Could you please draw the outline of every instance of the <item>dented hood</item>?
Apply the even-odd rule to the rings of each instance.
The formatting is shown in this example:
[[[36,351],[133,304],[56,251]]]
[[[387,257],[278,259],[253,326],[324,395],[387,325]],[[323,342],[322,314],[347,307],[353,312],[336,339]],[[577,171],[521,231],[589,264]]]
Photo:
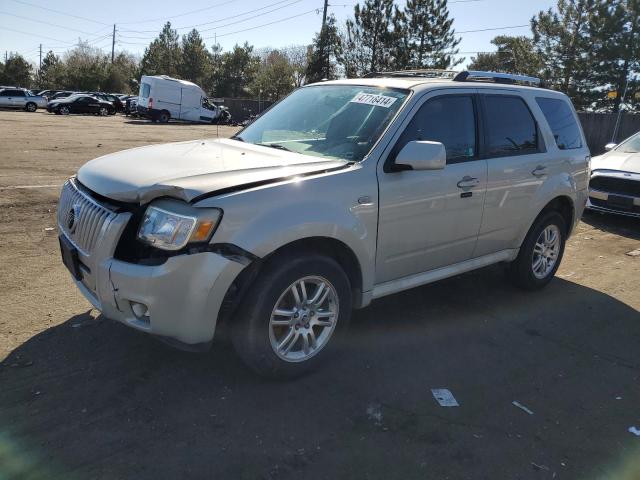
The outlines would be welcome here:
[[[348,166],[347,161],[325,159],[227,139],[189,141],[140,147],[102,156],[87,163],[78,170],[78,180],[94,192],[114,200],[144,204],[158,197],[167,196],[189,201],[201,195],[251,185],[279,181],[293,176],[313,174]]]

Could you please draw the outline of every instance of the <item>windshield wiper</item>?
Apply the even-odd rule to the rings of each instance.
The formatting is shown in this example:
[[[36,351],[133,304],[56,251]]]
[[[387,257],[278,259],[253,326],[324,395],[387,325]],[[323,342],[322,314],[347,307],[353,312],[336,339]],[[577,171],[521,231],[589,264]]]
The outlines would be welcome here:
[[[292,150],[288,148],[283,145],[275,143],[261,143],[257,145],[265,146],[269,147],[286,151],[292,152]]]

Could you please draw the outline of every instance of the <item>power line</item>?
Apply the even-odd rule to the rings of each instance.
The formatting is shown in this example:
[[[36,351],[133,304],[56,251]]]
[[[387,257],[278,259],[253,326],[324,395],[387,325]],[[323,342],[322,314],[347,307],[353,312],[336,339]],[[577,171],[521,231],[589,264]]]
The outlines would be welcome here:
[[[319,14],[319,9],[314,9],[298,14],[294,15],[274,21],[252,27],[232,32],[225,33],[223,34],[217,35],[218,38],[244,32],[249,31],[282,22],[295,18],[299,17],[313,13]],[[215,37],[207,37],[202,40],[209,40]]]
[[[292,2],[287,4],[251,17],[224,25],[202,30],[200,32],[208,31],[243,22],[260,16],[265,15],[284,8],[287,8],[304,0],[281,0],[279,1],[260,8],[250,10],[237,14],[215,20],[189,26],[175,27],[174,30],[180,30],[191,29],[202,26],[218,23],[222,21],[239,17],[252,13],[264,10],[273,6],[288,2]],[[157,30],[136,31],[134,30],[121,30],[121,31],[133,33],[149,33],[156,34]],[[137,37],[122,35],[123,38],[141,39],[145,39],[150,37]]]
[[[529,23],[524,25],[504,26],[500,27],[495,27],[480,29],[455,32],[459,34],[466,33],[472,33],[490,31],[499,30],[512,29],[519,28],[530,27]]]
[[[94,35],[96,34],[77,29],[72,28],[67,26],[59,25],[54,23],[19,15],[6,12],[0,11],[0,14],[14,17],[22,19],[29,21],[43,24],[51,26],[81,33],[88,35]]]
[[[167,17],[146,20],[131,22],[122,22],[119,24],[126,25],[145,23],[149,23],[159,21],[164,21],[169,19],[173,19],[208,10],[218,7],[233,3],[234,0],[229,0],[224,2],[199,9]]]
[[[103,22],[69,13],[53,9],[39,5],[30,3],[22,0],[12,0],[13,2],[33,7],[63,15],[83,20],[103,25],[109,26],[109,24]]]

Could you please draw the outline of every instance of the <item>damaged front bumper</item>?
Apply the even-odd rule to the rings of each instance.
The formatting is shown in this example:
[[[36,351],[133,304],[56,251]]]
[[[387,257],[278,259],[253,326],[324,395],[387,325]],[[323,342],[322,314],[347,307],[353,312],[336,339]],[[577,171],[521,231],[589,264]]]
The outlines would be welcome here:
[[[58,223],[60,233],[72,246],[77,268],[71,269],[76,285],[91,304],[108,318],[116,320],[136,329],[170,340],[176,345],[196,346],[210,343],[213,338],[219,313],[226,294],[233,282],[246,264],[212,251],[179,254],[163,259],[160,264],[148,265],[124,261],[114,258],[116,247],[131,216],[129,212],[111,212],[71,184],[65,186],[69,194],[62,197],[59,208]],[[79,218],[70,219],[75,215],[94,215],[89,219]],[[68,227],[75,221],[79,225],[75,228]]]

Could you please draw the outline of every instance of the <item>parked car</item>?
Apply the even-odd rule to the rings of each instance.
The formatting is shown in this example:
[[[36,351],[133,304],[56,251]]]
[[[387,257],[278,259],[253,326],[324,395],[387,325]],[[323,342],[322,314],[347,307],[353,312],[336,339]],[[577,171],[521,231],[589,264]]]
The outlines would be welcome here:
[[[91,95],[102,100],[106,101],[110,103],[114,106],[113,114],[124,111],[124,105],[121,100],[117,96],[113,94],[109,94],[101,92],[85,92]]]
[[[374,299],[503,261],[516,285],[531,290],[542,288],[552,279],[562,260],[565,242],[581,216],[587,198],[589,153],[578,119],[567,95],[535,86],[538,79],[487,72],[449,72],[415,71],[382,73],[375,78],[330,81],[305,86],[293,92],[230,139],[210,139],[144,147],[106,155],[85,164],[63,187],[57,215],[62,257],[83,295],[106,316],[178,346],[195,350],[209,347],[219,322],[228,322],[235,348],[247,364],[262,375],[293,377],[327,361],[346,328],[353,308],[364,308]]]
[[[125,106],[125,114],[131,116],[136,117],[138,116],[137,105],[138,97],[136,96],[131,96],[126,99]]]
[[[58,100],[69,97],[69,96],[77,94],[79,92],[67,91],[61,91],[57,93],[56,93],[47,99],[50,101]]]
[[[47,112],[64,115],[73,114],[84,114],[89,113],[104,116],[115,113],[115,108],[110,102],[87,95],[80,94],[50,102],[47,106]]]
[[[591,210],[630,216],[640,217],[640,131],[618,144],[611,143],[605,146],[607,153],[593,158],[591,165],[591,177],[589,187],[589,196],[587,206]]]
[[[55,94],[62,92],[62,90],[43,90],[38,92],[38,95],[45,97],[48,99],[52,98]]]
[[[140,84],[137,106],[139,114],[152,120],[165,123],[172,119],[195,122],[209,123],[226,122],[230,121],[230,115],[227,109],[222,108],[210,102],[202,89],[194,83],[169,77],[165,75],[159,76],[142,76]]]
[[[46,98],[33,94],[30,90],[18,88],[7,88],[0,90],[0,108],[5,108],[22,109],[31,112],[35,112],[39,108],[45,108],[47,104]]]

